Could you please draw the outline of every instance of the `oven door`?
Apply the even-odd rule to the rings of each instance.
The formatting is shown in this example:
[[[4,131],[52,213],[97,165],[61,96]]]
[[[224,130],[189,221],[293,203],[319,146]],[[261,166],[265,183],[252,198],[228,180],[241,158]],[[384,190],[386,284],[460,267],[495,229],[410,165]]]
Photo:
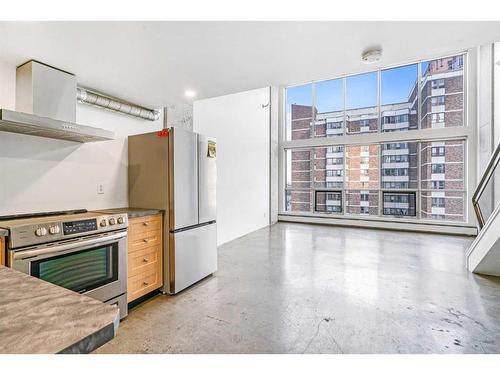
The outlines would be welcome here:
[[[106,302],[126,292],[127,284],[127,252],[126,231],[116,233],[93,236],[66,243],[61,243],[50,246],[46,245],[34,248],[13,250],[13,268],[59,286],[90,296],[101,301]]]

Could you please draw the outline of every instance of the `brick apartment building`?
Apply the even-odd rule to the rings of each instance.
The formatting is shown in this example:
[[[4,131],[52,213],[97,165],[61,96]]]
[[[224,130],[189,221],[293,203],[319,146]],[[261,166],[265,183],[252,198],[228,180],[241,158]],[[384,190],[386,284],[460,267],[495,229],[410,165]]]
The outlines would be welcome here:
[[[287,207],[289,211],[340,213],[367,215],[381,215],[415,217],[419,208],[421,218],[460,221],[464,221],[464,193],[443,191],[447,189],[464,189],[464,141],[445,141],[441,142],[403,142],[383,144],[320,147],[313,150],[292,150],[290,164],[291,171],[287,189]],[[422,65],[421,94],[421,128],[437,128],[463,125],[463,55],[431,61]],[[291,104],[291,140],[306,139],[314,137],[334,137],[344,135],[344,111],[320,113],[309,105]],[[406,102],[381,105],[380,127],[382,132],[405,131],[418,128],[418,85],[414,84]],[[345,134],[356,134],[378,132],[379,126],[377,107],[345,110]],[[417,192],[421,188],[419,203]]]

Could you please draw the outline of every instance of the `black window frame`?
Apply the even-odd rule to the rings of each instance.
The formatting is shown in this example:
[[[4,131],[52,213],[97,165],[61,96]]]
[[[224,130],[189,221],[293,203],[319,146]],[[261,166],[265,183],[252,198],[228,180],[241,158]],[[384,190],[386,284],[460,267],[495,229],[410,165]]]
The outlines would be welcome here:
[[[382,191],[382,216],[386,216],[409,217],[417,217],[417,202],[416,198],[417,194],[416,191]],[[413,198],[407,202],[411,207],[411,201],[413,204],[413,211],[408,210],[409,214],[403,214],[399,215],[394,213],[386,213],[386,206],[384,208],[385,203],[391,203],[390,201],[386,202],[386,195],[395,195],[399,194],[409,196]],[[392,208],[387,208],[388,210]]]
[[[327,190],[322,189],[318,190],[314,190],[314,212],[323,213],[343,213],[344,209],[344,203],[342,190]],[[325,202],[326,202],[328,194],[338,194],[340,198],[340,211],[328,211],[326,208],[326,203],[325,204],[325,209],[323,210],[318,210],[318,193],[322,193],[325,194]]]

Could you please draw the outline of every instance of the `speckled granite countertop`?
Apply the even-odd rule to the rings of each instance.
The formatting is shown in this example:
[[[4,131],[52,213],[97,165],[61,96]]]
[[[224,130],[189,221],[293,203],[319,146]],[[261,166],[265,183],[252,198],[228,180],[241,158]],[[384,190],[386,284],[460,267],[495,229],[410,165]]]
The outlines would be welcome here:
[[[0,237],[4,237],[8,235],[8,230],[0,228]]]
[[[119,324],[119,311],[117,307],[110,306],[86,296],[71,291],[8,268],[0,266],[0,354],[9,353],[88,353],[114,338]]]
[[[157,214],[163,212],[162,210],[158,209],[151,209],[137,208],[125,207],[123,208],[106,209],[100,210],[95,210],[96,212],[100,212],[108,214],[114,214],[125,213],[127,214],[129,218],[134,218],[148,216]]]

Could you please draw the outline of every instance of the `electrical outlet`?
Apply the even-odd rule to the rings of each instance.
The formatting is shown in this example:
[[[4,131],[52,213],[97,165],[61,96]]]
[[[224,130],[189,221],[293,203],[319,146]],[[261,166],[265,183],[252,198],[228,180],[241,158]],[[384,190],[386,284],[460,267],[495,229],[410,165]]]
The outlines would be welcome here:
[[[98,184],[97,187],[97,194],[104,194],[104,185],[102,184]]]

